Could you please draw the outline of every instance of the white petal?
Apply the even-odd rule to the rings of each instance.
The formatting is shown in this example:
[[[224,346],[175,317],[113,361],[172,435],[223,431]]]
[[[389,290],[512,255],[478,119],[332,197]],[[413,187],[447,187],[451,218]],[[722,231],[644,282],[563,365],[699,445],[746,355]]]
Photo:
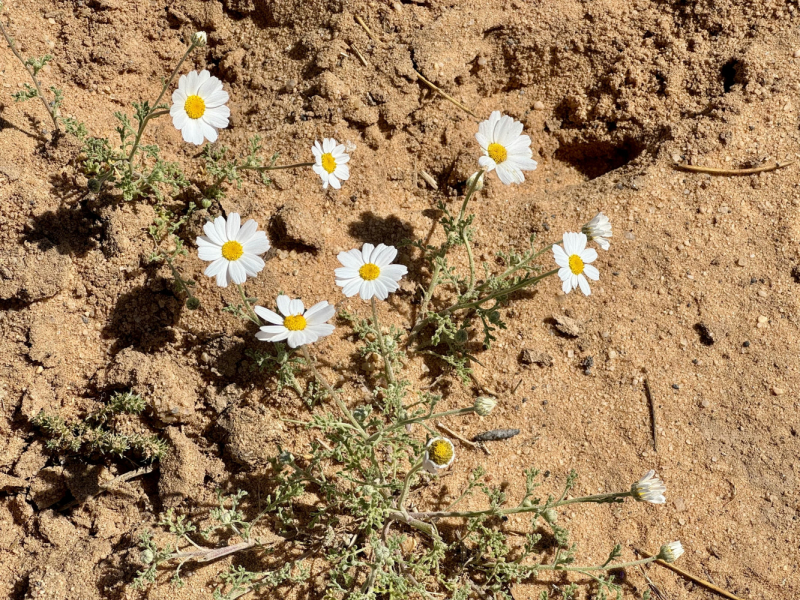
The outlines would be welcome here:
[[[181,130],[184,141],[197,145],[202,145],[204,141],[202,130],[200,127],[198,120],[188,119]]]
[[[289,312],[290,315],[301,315],[304,313],[305,309],[303,302],[299,299],[294,299],[290,301]]]
[[[230,110],[226,106],[222,106],[214,108],[207,109],[201,119],[210,127],[218,129],[224,129],[228,127],[229,123]]]
[[[329,320],[335,313],[335,306],[331,305],[326,301],[321,301],[308,309],[304,316],[308,325],[319,325]]]
[[[218,136],[216,129],[209,124],[202,118],[196,121],[196,122],[200,129],[202,136],[209,141],[213,143],[217,140]],[[199,143],[202,144],[202,141]]]
[[[487,156],[481,156],[478,160],[480,166],[487,172],[494,170],[497,166],[494,160]]]
[[[299,347],[303,345],[306,339],[303,331],[289,331],[287,342],[290,348],[295,348]]]
[[[569,261],[569,257],[562,248],[558,245],[554,245],[552,249],[554,254],[554,259],[556,263],[559,267],[568,267]]]
[[[479,132],[475,134],[475,137],[478,142],[480,146],[484,151],[488,151],[489,140],[484,134],[479,131]]]
[[[197,94],[199,96],[203,99],[208,107],[207,99],[215,92],[222,88],[222,83],[218,78],[211,76],[208,71],[203,71],[200,76]]]
[[[374,249],[374,245],[369,243],[364,243],[361,250],[362,258],[365,264],[372,263],[372,254]]]
[[[221,107],[229,101],[229,93],[221,89],[212,93],[208,97],[204,99],[205,104],[207,109],[216,109]]]
[[[385,246],[382,244],[379,246],[380,250],[373,258],[373,262],[379,267],[385,267],[391,264],[397,256],[397,249],[392,246]]]
[[[255,277],[265,266],[264,261],[259,257],[255,255],[245,253],[237,260],[242,264],[248,276]]]
[[[596,260],[598,256],[597,252],[592,248],[584,248],[579,255],[582,261],[586,264],[588,264]]]
[[[221,240],[220,245],[224,245],[225,242],[229,241],[227,237],[226,230],[226,219],[222,216],[218,216],[213,223],[213,229],[217,239]],[[209,230],[204,228],[209,237],[212,237],[209,232]]]
[[[271,310],[264,307],[259,306],[255,306],[254,309],[255,313],[264,320],[270,323],[277,325],[283,325],[284,320],[281,316]]]
[[[247,274],[244,267],[240,261],[233,261],[229,262],[228,269],[228,273],[231,279],[234,283],[241,284],[245,283],[247,278]]]
[[[186,76],[185,86],[183,88],[187,96],[196,95],[198,85],[197,81],[198,77],[197,71],[190,71]]]
[[[240,224],[241,220],[239,214],[234,212],[229,214],[226,223],[226,240],[237,240],[237,236],[240,229]]]
[[[309,325],[306,330],[307,331],[314,334],[318,338],[324,337],[330,335],[335,329],[335,325],[325,323],[321,324]]]
[[[201,260],[208,261],[214,261],[222,257],[221,250],[220,246],[211,244],[209,245],[199,246],[198,251],[198,256]]]
[[[287,339],[289,333],[288,329],[284,328],[282,329],[284,330],[279,333],[260,331],[256,333],[255,337],[262,341],[278,342]]]
[[[179,107],[174,111],[171,109],[170,113],[173,121],[173,125],[178,131],[182,130],[185,126],[189,118],[185,111],[182,107]]]
[[[277,298],[277,306],[280,313],[284,316],[291,316],[292,314],[290,311],[291,301],[289,297],[285,295],[279,295]]]
[[[362,281],[359,293],[360,297],[364,300],[370,300],[375,294],[375,290],[374,281]]]
[[[248,219],[240,228],[237,233],[235,238],[243,247],[255,234],[257,230],[258,225],[256,221],[252,219]]]
[[[328,181],[331,186],[335,189],[339,189],[341,188],[341,184],[339,180],[335,175],[335,171],[334,173],[330,173],[328,176]]]
[[[570,293],[573,288],[571,282],[571,278],[567,278],[563,280],[562,285],[562,289],[564,293]]]
[[[315,141],[314,145],[312,145],[311,149],[316,161],[319,163],[321,161],[321,157],[323,153],[320,145],[318,141]]]
[[[345,181],[349,179],[350,175],[350,171],[348,165],[339,163],[337,161],[337,165],[333,173],[334,176],[340,180]]]
[[[205,269],[204,274],[209,277],[213,277],[217,276],[220,272],[224,272],[227,268],[227,262],[228,261],[221,257],[212,263]],[[226,287],[225,285],[220,287]]]
[[[405,265],[397,264],[393,264],[381,268],[381,277],[385,277],[390,278],[398,282],[403,276],[407,274],[408,270]]]
[[[364,264],[361,257],[361,253],[357,250],[351,250],[346,252],[341,252],[336,256],[339,261],[345,268],[349,268],[357,270]]]
[[[379,283],[378,290],[381,286],[387,290],[387,294],[395,291],[400,288],[397,280],[387,277],[383,276],[379,276],[375,281]]]
[[[347,297],[351,297],[359,293],[363,282],[360,278],[356,278],[346,282],[337,281],[337,285],[342,286],[342,293]]]
[[[589,296],[591,293],[590,287],[588,281],[585,276],[582,274],[578,276],[578,282],[581,290],[585,296]]]
[[[289,330],[283,325],[273,324],[274,325],[261,326],[260,331],[267,333],[276,334],[280,334]]]
[[[564,282],[570,282],[571,280],[572,273],[570,268],[565,266],[560,268],[558,272],[559,278]]]
[[[324,153],[331,153],[337,145],[336,140],[332,138],[324,138],[322,147]]]
[[[256,232],[256,235],[247,242],[243,244],[243,249],[247,254],[258,255],[263,254],[269,250],[271,246],[266,236],[265,232]]]
[[[598,269],[592,265],[584,265],[584,273],[588,278],[596,281],[599,280],[599,276],[600,274]]]

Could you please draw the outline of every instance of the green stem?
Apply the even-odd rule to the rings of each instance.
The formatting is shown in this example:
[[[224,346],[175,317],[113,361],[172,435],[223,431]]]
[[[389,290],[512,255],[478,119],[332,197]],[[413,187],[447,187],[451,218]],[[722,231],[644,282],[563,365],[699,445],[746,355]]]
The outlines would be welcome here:
[[[270,165],[264,166],[241,166],[237,168],[240,170],[253,170],[263,172],[263,171],[280,170],[289,169],[291,168],[313,166],[316,163],[312,162],[305,162],[303,163],[298,163],[289,165],[271,166]]]
[[[419,319],[423,319],[426,313],[429,304],[436,286],[438,285],[439,276],[441,269],[440,265],[437,261],[434,265],[430,283],[423,297],[419,313],[417,324],[421,323]]]
[[[391,363],[391,359],[387,352],[385,342],[381,330],[378,318],[376,302],[376,299],[374,295],[371,299],[371,303],[373,326],[374,327],[381,351],[385,368],[385,373],[387,381],[387,385],[395,384],[396,382]]]
[[[501,281],[512,275],[516,272],[524,268],[540,256],[552,248],[552,247],[557,244],[551,243],[518,264],[510,268],[493,278],[493,282]],[[490,282],[486,282],[475,289],[478,291],[484,291]]]
[[[151,106],[150,111],[142,120],[139,125],[136,137],[127,160],[128,164],[129,177],[133,177],[133,164],[136,152],[147,124],[151,119],[168,113],[170,111],[158,110],[159,104],[168,88],[184,62],[189,55],[195,48],[198,45],[193,41],[182,57],[169,77],[163,85],[160,93],[155,102]]]
[[[245,307],[249,320],[255,324],[260,327],[262,323],[258,316],[255,313],[247,298],[242,285],[237,283],[236,285],[237,287]]]
[[[196,301],[199,307],[199,300],[193,295],[189,286],[185,280],[182,277],[180,273],[174,265],[172,257],[166,255],[165,258],[167,263],[171,270],[174,280],[180,289],[188,295],[187,301],[193,299]]]
[[[306,345],[302,345],[300,348],[303,355],[317,380],[326,390],[343,413],[353,425],[364,439],[368,437],[363,427],[355,418],[351,412],[346,406],[333,388],[318,371],[315,365],[314,359],[311,357]]]
[[[474,308],[494,299],[511,294],[531,285],[534,285],[543,279],[558,273],[559,269],[555,269],[546,273],[525,279],[513,286],[493,292],[482,298],[471,302],[457,303],[437,312],[438,315],[443,315],[450,314],[456,311]],[[426,324],[430,322],[430,318],[426,318],[418,322],[410,332],[408,338],[413,339]]]
[[[495,515],[500,516],[532,512],[541,513],[550,508],[556,508],[577,503],[611,503],[619,501],[632,495],[630,491],[614,493],[600,494],[564,500],[545,505],[522,506],[506,509],[488,509],[476,511],[437,511],[408,513],[408,516],[418,519],[447,518],[453,517],[462,518],[470,518],[488,515]],[[393,519],[397,511],[390,511],[389,516]]]
[[[56,133],[60,133],[60,129],[57,118],[55,114],[55,109],[51,107],[43,95],[40,84],[30,67],[18,51],[14,39],[8,33],[0,19],[0,30],[8,45],[14,55],[20,62],[28,73],[36,88],[38,96],[43,104],[53,123]],[[2,9],[2,5],[0,2],[0,9]]]
[[[404,427],[407,425],[418,423],[429,420],[441,418],[447,416],[467,414],[475,411],[473,406],[465,408],[455,409],[434,414],[430,413],[419,417],[402,420],[383,430],[374,434],[367,439],[367,442],[371,442],[377,440],[384,434]]]
[[[424,463],[424,459],[420,459],[411,469],[407,475],[404,482],[404,486],[400,497],[397,504],[399,510],[405,513],[405,511],[403,507],[408,494],[413,476],[421,469]]]
[[[539,565],[535,567],[535,570],[573,571],[583,572],[588,571],[604,570],[607,571],[621,569],[634,566],[647,564],[653,562],[658,558],[655,557],[648,558],[622,563],[591,566],[586,567],[580,566],[569,567],[565,566]]]

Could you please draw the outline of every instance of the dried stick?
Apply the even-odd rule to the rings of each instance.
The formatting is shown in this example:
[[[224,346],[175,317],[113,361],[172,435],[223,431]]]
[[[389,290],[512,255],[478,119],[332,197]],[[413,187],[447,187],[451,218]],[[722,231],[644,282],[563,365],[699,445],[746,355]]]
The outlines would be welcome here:
[[[687,579],[721,596],[730,600],[742,600],[741,598],[705,580],[690,574],[671,564],[658,559],[653,562],[659,565],[666,568]],[[653,555],[648,554],[637,549],[637,552],[646,558],[652,558]]]
[[[645,376],[644,381],[645,392],[648,398],[651,417],[653,446],[655,452],[658,452],[657,435],[657,430],[656,407],[655,401],[649,382],[649,378]]]
[[[477,443],[470,441],[440,422],[436,422],[436,427],[446,434],[458,440],[466,446],[475,449],[480,449],[484,451],[487,455],[491,455],[488,449],[482,444]]]
[[[373,41],[381,47],[383,47],[383,43],[370,29],[359,15],[355,15],[355,19]]]
[[[689,164],[674,164],[673,168],[691,172],[704,173],[721,176],[740,176],[772,171],[783,168],[794,163],[794,161],[787,161],[782,163],[778,162],[774,164],[751,168],[741,169],[725,169],[710,167],[687,165]]]
[[[442,90],[437,86],[428,80],[420,73],[415,68],[415,71],[421,80],[432,89],[439,93],[446,99],[478,120],[479,118],[473,111],[457,100]]]
[[[361,62],[365,67],[369,67],[369,64],[364,57],[353,44],[349,44],[350,49],[354,52]]]

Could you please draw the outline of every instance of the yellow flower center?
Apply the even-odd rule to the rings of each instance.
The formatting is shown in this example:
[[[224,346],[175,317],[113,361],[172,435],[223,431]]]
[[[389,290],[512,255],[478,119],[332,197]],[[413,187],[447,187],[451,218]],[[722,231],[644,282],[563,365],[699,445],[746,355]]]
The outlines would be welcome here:
[[[569,258],[569,267],[573,274],[580,275],[584,270],[584,263],[580,256],[576,255],[571,255]]]
[[[324,153],[321,158],[321,164],[323,168],[329,173],[333,173],[336,168],[336,161],[331,153]]]
[[[192,119],[198,119],[204,115],[206,107],[204,101],[200,96],[192,95],[186,99],[184,107],[186,114]]]
[[[490,143],[487,151],[490,158],[497,164],[504,162],[507,158],[507,151],[505,147],[500,144],[496,143]]]
[[[364,280],[369,281],[375,280],[379,277],[380,273],[380,268],[376,265],[371,263],[367,263],[360,267],[359,272],[360,277]]]
[[[428,448],[428,455],[431,461],[437,465],[441,466],[447,464],[453,456],[453,448],[451,443],[446,440],[441,439],[433,442]]]
[[[300,331],[305,329],[307,324],[306,320],[303,315],[294,315],[292,316],[285,317],[284,321],[284,325],[288,330],[293,331]]]
[[[222,245],[221,251],[222,255],[226,260],[231,261],[235,261],[239,259],[243,254],[243,247],[241,243],[237,241],[229,241]]]

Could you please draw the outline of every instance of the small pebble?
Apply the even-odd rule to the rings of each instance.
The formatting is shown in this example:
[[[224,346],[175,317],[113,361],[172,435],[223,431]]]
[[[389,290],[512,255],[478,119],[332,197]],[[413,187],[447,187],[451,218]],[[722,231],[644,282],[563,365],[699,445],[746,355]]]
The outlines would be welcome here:
[[[710,401],[706,399],[704,399],[701,403],[702,408],[708,408],[710,405]]]
[[[742,345],[744,346],[742,347],[748,348],[750,346],[750,342],[748,341],[744,341]]]
[[[680,389],[680,385],[678,384],[672,384],[672,388],[676,390],[678,390]]]
[[[533,105],[533,108],[536,110],[544,110],[545,108],[545,106],[543,102],[539,101],[535,101]]]
[[[800,58],[800,49],[798,49],[794,51],[793,56],[795,58]]]

